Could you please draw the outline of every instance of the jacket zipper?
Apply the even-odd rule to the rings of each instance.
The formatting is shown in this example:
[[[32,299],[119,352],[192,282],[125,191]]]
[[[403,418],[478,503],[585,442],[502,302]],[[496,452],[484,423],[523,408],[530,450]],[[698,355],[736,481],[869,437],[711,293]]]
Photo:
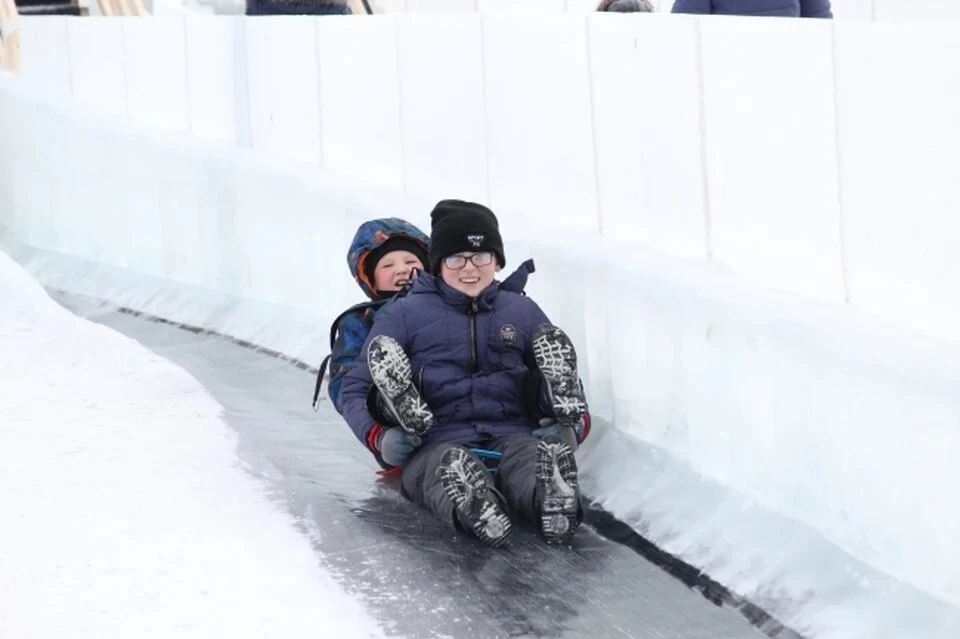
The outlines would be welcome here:
[[[469,315],[470,315],[470,328],[471,350],[471,372],[475,373],[477,370],[478,356],[477,352],[476,331],[476,314],[478,310],[478,301],[475,297],[471,303]]]

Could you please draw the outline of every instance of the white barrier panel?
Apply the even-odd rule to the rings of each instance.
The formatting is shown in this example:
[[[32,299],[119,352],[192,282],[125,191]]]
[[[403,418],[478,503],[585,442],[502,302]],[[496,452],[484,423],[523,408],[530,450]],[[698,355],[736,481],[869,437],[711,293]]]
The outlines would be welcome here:
[[[831,0],[831,8],[835,21],[873,21],[874,0]]]
[[[914,2],[898,2],[894,0],[874,0],[874,18],[878,21],[895,21],[899,22],[912,21],[929,21],[942,23],[948,21],[960,21],[960,4],[955,0],[918,0]]]
[[[566,8],[566,0],[525,0],[521,3],[514,0],[476,0],[476,8],[478,12],[491,14],[500,13],[519,13],[533,15],[552,14],[564,12]]]
[[[244,21],[246,39],[245,58],[248,76],[249,113],[253,148],[277,157],[317,163],[321,162],[320,104],[317,61],[317,19],[293,19],[283,16],[264,16]]]
[[[837,173],[835,110],[833,95],[832,25],[829,21],[717,18],[701,21],[706,155],[711,237],[714,258],[755,281],[826,301],[844,301]]]
[[[584,14],[594,12],[599,4],[600,0],[567,0],[566,5],[566,11],[570,13],[580,13]]]
[[[960,163],[960,75],[956,70],[945,75],[943,60],[960,61],[960,26],[930,27],[891,25],[866,29],[859,25],[837,25],[837,75],[844,228],[851,302],[886,318],[899,320],[922,330],[956,339],[960,322],[960,259],[958,255],[960,184],[957,178]]]
[[[701,120],[697,20],[680,16],[647,16],[634,20],[611,15],[597,15],[588,21],[592,102],[601,221],[604,236],[633,240],[669,255],[707,259],[706,199],[701,138]]]
[[[190,127],[188,106],[185,28],[183,18],[168,18],[145,20],[141,18],[122,18],[123,42],[123,58],[127,83],[128,117],[133,122],[167,130],[188,131]]]
[[[365,17],[361,19],[333,16],[318,19],[318,58],[320,73],[323,165],[344,174],[358,176],[390,186],[403,186],[400,101],[398,84],[397,39],[394,20],[389,17]]]
[[[402,10],[407,13],[468,13],[475,12],[476,0],[406,0],[406,5]]]
[[[597,430],[584,449],[584,478],[598,502],[645,531],[647,537],[753,599],[808,636],[912,636],[951,639],[960,631],[960,593],[948,579],[960,570],[954,548],[960,516],[951,506],[960,476],[955,461],[960,455],[960,353],[942,343],[922,343],[879,328],[840,308],[797,304],[794,298],[769,296],[705,265],[657,257],[628,244],[575,232],[542,232],[542,224],[503,213],[508,259],[513,265],[532,253],[540,266],[527,289],[557,324],[569,328],[583,354]],[[3,239],[43,283],[219,331],[316,363],[326,351],[325,329],[336,313],[360,297],[342,259],[357,224],[376,215],[399,215],[425,227],[430,203],[397,193],[385,194],[297,165],[265,165],[251,153],[225,153],[173,134],[148,133],[90,117],[69,105],[27,93],[15,79],[0,77],[0,121],[13,123],[0,150],[0,225],[9,233]]]
[[[376,14],[382,13],[387,14],[398,13],[402,13],[406,12],[409,0],[370,0]],[[470,0],[472,6],[474,0]]]
[[[243,22],[238,19],[215,18],[206,16],[190,16],[185,19],[187,79],[191,133],[200,139],[219,142],[244,144],[249,142],[248,132],[249,126],[247,82],[244,48]],[[246,116],[246,126],[243,135],[238,131],[241,107]]]
[[[124,64],[122,21],[118,19],[92,20],[67,20],[67,36],[72,94],[83,103],[115,116],[126,118],[128,113],[126,82]]]
[[[489,164],[490,200],[499,210],[523,210],[544,224],[583,230],[598,230],[597,196],[586,40],[585,21],[564,16],[488,16],[483,16],[483,40]]]
[[[488,202],[485,132],[483,72],[480,17],[468,21],[456,16],[412,16],[398,25],[400,89],[400,110],[403,122],[403,152],[404,182],[407,192],[433,199],[453,197]]]
[[[23,16],[20,21],[22,70],[24,77],[51,91],[64,95],[71,94],[70,61],[68,49],[67,28],[67,18],[58,16]]]

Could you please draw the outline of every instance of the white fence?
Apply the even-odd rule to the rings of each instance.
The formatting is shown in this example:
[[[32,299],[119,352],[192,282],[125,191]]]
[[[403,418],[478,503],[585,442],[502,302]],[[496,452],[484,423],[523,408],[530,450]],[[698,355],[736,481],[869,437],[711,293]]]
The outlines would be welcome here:
[[[522,211],[543,223],[545,233],[562,228],[626,239],[669,255],[714,261],[755,282],[829,302],[843,302],[920,330],[952,339],[960,338],[960,257],[954,249],[960,191],[960,26],[649,15],[426,15],[304,19],[275,18],[27,19],[23,29],[24,74],[29,80],[130,121],[224,143],[249,146],[275,157],[305,161],[428,198],[454,196],[484,200],[500,212]]]

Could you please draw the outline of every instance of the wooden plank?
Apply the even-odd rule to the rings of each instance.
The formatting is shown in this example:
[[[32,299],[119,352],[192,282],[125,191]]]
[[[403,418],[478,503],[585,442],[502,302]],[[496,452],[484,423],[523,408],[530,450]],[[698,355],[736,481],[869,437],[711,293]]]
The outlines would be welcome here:
[[[368,12],[363,0],[347,0],[346,3],[351,10],[352,14],[357,15],[368,15]]]
[[[110,17],[115,16],[121,16],[128,17],[135,16],[137,17],[150,15],[143,4],[142,0],[97,0],[102,15]]]
[[[0,68],[17,72],[21,71],[20,46],[19,13],[13,0],[0,0]]]

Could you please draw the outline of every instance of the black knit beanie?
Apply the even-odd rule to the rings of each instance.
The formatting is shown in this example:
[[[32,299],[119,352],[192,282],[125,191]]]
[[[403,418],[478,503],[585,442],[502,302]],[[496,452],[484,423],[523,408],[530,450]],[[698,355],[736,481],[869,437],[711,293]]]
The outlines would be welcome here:
[[[416,256],[420,260],[422,264],[427,265],[427,254],[422,245],[418,242],[406,236],[395,236],[388,239],[374,249],[370,251],[364,262],[364,272],[371,287],[373,287],[375,280],[374,276],[376,267],[379,261],[389,252],[401,250],[408,251]]]
[[[429,257],[431,274],[439,274],[443,258],[461,252],[491,252],[495,254],[498,263],[501,268],[506,265],[502,239],[499,230],[498,220],[491,210],[480,204],[458,200],[442,200],[436,205],[431,214],[431,231]]]

